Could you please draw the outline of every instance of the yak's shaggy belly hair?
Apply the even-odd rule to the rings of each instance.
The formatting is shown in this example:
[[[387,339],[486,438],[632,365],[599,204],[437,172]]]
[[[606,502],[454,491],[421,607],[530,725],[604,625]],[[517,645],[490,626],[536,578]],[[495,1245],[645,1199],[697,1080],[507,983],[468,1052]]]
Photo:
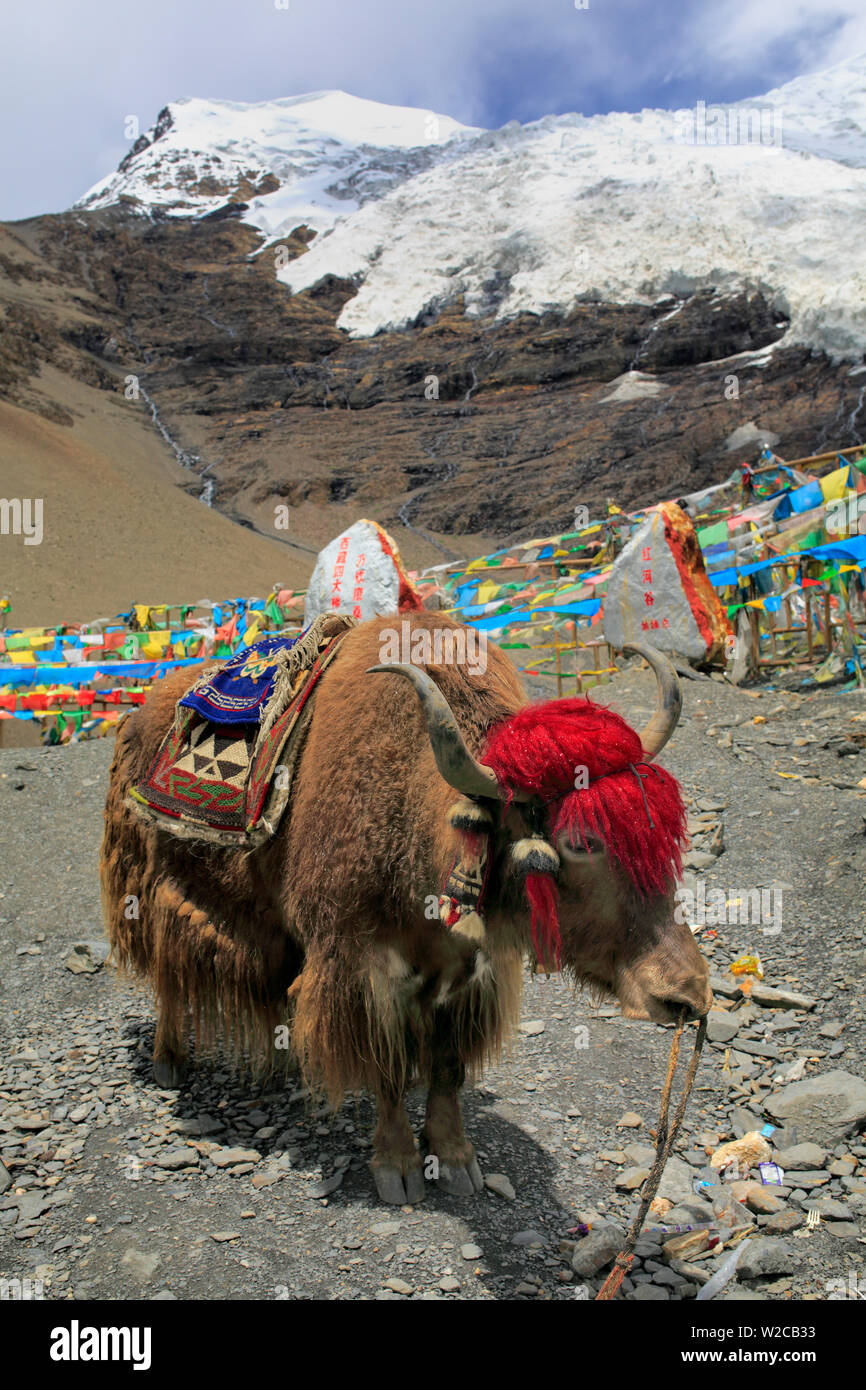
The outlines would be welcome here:
[[[359,921],[348,940],[326,909],[303,947],[287,926],[282,911],[267,899],[264,874],[253,870],[254,856],[216,847],[193,847],[139,821],[124,804],[126,786],[138,775],[138,744],[121,728],[112,769],[101,863],[104,916],[115,959],[122,970],[148,980],[156,997],[159,1014],[157,1041],[182,1056],[191,1029],[200,1054],[222,1045],[235,1065],[261,1077],[295,1061],[310,1084],[336,1104],[347,1091],[390,1085],[397,1091],[429,1077],[434,1030],[443,1022],[470,1074],[498,1055],[517,1021],[523,957],[516,941],[497,942],[489,956],[444,933],[438,923],[394,933],[390,945]],[[291,1050],[275,1047],[278,1028],[290,1025]]]
[[[359,698],[380,643],[378,623],[355,627],[320,684],[291,807],[273,841],[253,852],[193,844],[141,823],[124,804],[129,789],[145,777],[181,697],[196,676],[197,668],[180,670],[157,683],[144,706],[119,725],[106,808],[101,868],[106,926],[118,964],[149,981],[159,1001],[155,1057],[182,1059],[190,1026],[203,1049],[223,1038],[237,1059],[263,1072],[292,1055],[275,1046],[275,1029],[289,1023],[292,1048],[306,1075],[334,1099],[347,1089],[398,1087],[428,1074],[433,1041],[445,1034],[470,1072],[496,1054],[516,1018],[523,946],[506,933],[489,943],[489,966],[470,983],[476,962],[440,923],[419,919],[419,902],[443,883],[452,847],[435,829],[443,826],[455,793],[436,779],[433,758],[414,696],[396,682],[370,688],[370,699]],[[447,667],[440,676],[469,740],[478,746],[491,723],[520,707],[525,698],[507,658],[493,653],[483,682]],[[412,621],[424,629],[455,626],[445,617],[423,614]],[[359,798],[358,785],[365,776],[377,794]],[[322,845],[323,813],[327,820],[327,854]],[[414,810],[424,803],[425,821]]]
[[[520,949],[506,945],[489,956],[483,951],[469,953],[465,970],[458,960],[431,974],[414,970],[397,946],[377,946],[364,967],[352,966],[336,952],[312,953],[291,991],[294,1005],[292,1029],[293,1046],[306,1079],[336,1104],[345,1092],[365,1087],[377,1091],[385,1085],[399,1095],[414,1084],[430,1080],[434,1034],[445,1024],[449,1042],[471,1075],[477,1075],[487,1062],[497,1057],[513,1033],[519,1013],[523,965]]]
[[[275,1049],[275,1028],[286,1021],[286,991],[301,967],[302,954],[252,880],[246,856],[236,851],[193,847],[142,823],[123,805],[127,788],[140,774],[140,749],[128,728],[120,727],[110,776],[101,859],[101,879],[104,919],[113,954],[121,970],[149,980],[159,1007],[158,1042],[165,1041],[181,1055],[191,1026],[199,1049],[206,1052],[223,1040],[234,1058],[257,1072],[269,1071],[287,1058]],[[189,881],[194,866],[194,887]]]

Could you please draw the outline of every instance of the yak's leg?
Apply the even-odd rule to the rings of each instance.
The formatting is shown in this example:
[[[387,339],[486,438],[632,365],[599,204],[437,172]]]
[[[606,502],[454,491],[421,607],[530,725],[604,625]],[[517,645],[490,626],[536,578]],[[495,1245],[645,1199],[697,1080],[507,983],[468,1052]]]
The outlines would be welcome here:
[[[187,1053],[182,1024],[177,1015],[176,1011],[163,1004],[159,1008],[154,1042],[153,1063],[153,1078],[159,1086],[169,1089],[175,1088],[181,1085],[187,1070]]]
[[[378,1097],[378,1122],[374,1137],[374,1154],[371,1167],[379,1197],[382,1201],[398,1205],[419,1203],[424,1197],[424,1183],[420,1157],[403,1103],[402,1096],[393,1092],[381,1091]]]
[[[447,1016],[440,1013],[437,1020],[432,1043],[431,1083],[428,1095],[425,1126],[422,1132],[422,1145],[426,1153],[438,1159],[438,1186],[449,1195],[470,1196],[483,1189],[483,1179],[473,1146],[465,1137],[459,1095],[465,1079],[465,1068],[453,1042]]]

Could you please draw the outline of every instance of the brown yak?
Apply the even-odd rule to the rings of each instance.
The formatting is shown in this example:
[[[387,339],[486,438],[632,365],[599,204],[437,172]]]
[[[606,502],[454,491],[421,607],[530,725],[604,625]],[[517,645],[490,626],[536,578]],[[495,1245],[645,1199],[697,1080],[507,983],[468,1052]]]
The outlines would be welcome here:
[[[556,957],[577,982],[618,998],[626,1016],[668,1022],[684,1003],[696,1018],[711,1005],[707,969],[688,928],[674,920],[673,891],[679,850],[662,845],[665,873],[648,889],[629,873],[618,835],[640,835],[647,855],[661,843],[655,787],[671,784],[682,816],[677,783],[650,762],[674,729],[681,705],[674,668],[656,652],[638,648],[657,673],[660,706],[640,737],[618,716],[584,699],[530,706],[514,666],[490,643],[483,676],[458,665],[376,667],[386,626],[406,618],[367,621],[352,628],[320,682],[288,809],[274,837],[254,851],[192,843],[141,822],[124,802],[130,788],[144,778],[174,715],[175,703],[201,672],[200,666],[174,672],[119,727],[107,798],[101,868],[108,934],[120,963],[150,980],[158,1002],[153,1072],[160,1084],[179,1084],[190,1022],[204,1043],[219,1032],[239,1050],[273,1063],[276,1036],[289,1024],[292,1050],[305,1075],[337,1103],[344,1092],[367,1087],[379,1103],[372,1168],[380,1198],[401,1204],[424,1196],[423,1155],[436,1155],[440,1187],[467,1196],[483,1186],[473,1147],[464,1134],[458,1095],[466,1077],[497,1051],[516,1021],[525,956]],[[494,775],[496,734],[521,728],[540,708],[576,735],[593,782],[577,793],[573,756],[566,774],[542,748],[540,771]],[[481,821],[490,826],[482,917],[450,924],[431,911],[462,852],[478,845]],[[420,1154],[402,1100],[416,1081],[429,1087]],[[411,616],[412,633],[458,628],[445,616],[423,613]],[[595,825],[574,827],[573,806],[596,796]],[[598,767],[596,754],[611,733],[626,752]],[[555,834],[554,816],[572,804],[572,829]],[[478,825],[452,814],[457,805],[478,810]],[[580,733],[583,714],[597,721],[595,733]],[[515,742],[532,751],[531,735],[523,730]],[[138,916],[127,914],[128,894],[138,899]],[[554,796],[532,791],[546,780]],[[535,876],[524,873],[527,846]],[[526,895],[535,882],[532,912]]]

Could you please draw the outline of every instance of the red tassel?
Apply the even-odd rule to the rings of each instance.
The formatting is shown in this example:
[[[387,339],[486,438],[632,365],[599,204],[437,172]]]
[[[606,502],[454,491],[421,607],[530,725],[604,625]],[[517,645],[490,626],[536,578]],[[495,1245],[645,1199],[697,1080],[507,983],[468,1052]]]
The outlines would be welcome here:
[[[584,699],[564,699],[526,707],[490,730],[482,761],[493,769],[502,785],[533,793],[547,803],[552,842],[563,831],[577,844],[590,834],[600,838],[643,895],[662,894],[682,869],[681,855],[685,837],[685,810],[679,785],[666,770],[645,763],[639,736],[620,715]]]
[[[537,958],[541,966],[553,964],[558,971],[561,963],[561,941],[558,914],[558,891],[555,879],[549,873],[531,873],[526,876],[525,887],[531,911],[531,931]]]

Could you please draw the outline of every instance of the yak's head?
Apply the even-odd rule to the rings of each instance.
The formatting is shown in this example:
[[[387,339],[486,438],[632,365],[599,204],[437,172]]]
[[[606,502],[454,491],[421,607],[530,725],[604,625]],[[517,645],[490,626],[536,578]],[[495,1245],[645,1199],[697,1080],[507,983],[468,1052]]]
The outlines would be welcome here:
[[[384,667],[411,679],[420,698],[440,775],[464,797],[463,806],[478,808],[479,823],[489,825],[490,871],[482,910],[494,933],[498,921],[527,922],[539,961],[547,967],[563,966],[580,982],[618,999],[625,1016],[669,1022],[686,1006],[692,1017],[703,1017],[712,1002],[707,966],[687,925],[675,919],[674,894],[685,836],[685,812],[678,782],[652,762],[673,732],[682,709],[679,682],[671,663],[653,648],[635,647],[655,671],[659,688],[658,709],[639,735],[619,715],[581,698],[527,706],[492,727],[479,761],[469,752],[450,706],[436,683],[416,665]]]

